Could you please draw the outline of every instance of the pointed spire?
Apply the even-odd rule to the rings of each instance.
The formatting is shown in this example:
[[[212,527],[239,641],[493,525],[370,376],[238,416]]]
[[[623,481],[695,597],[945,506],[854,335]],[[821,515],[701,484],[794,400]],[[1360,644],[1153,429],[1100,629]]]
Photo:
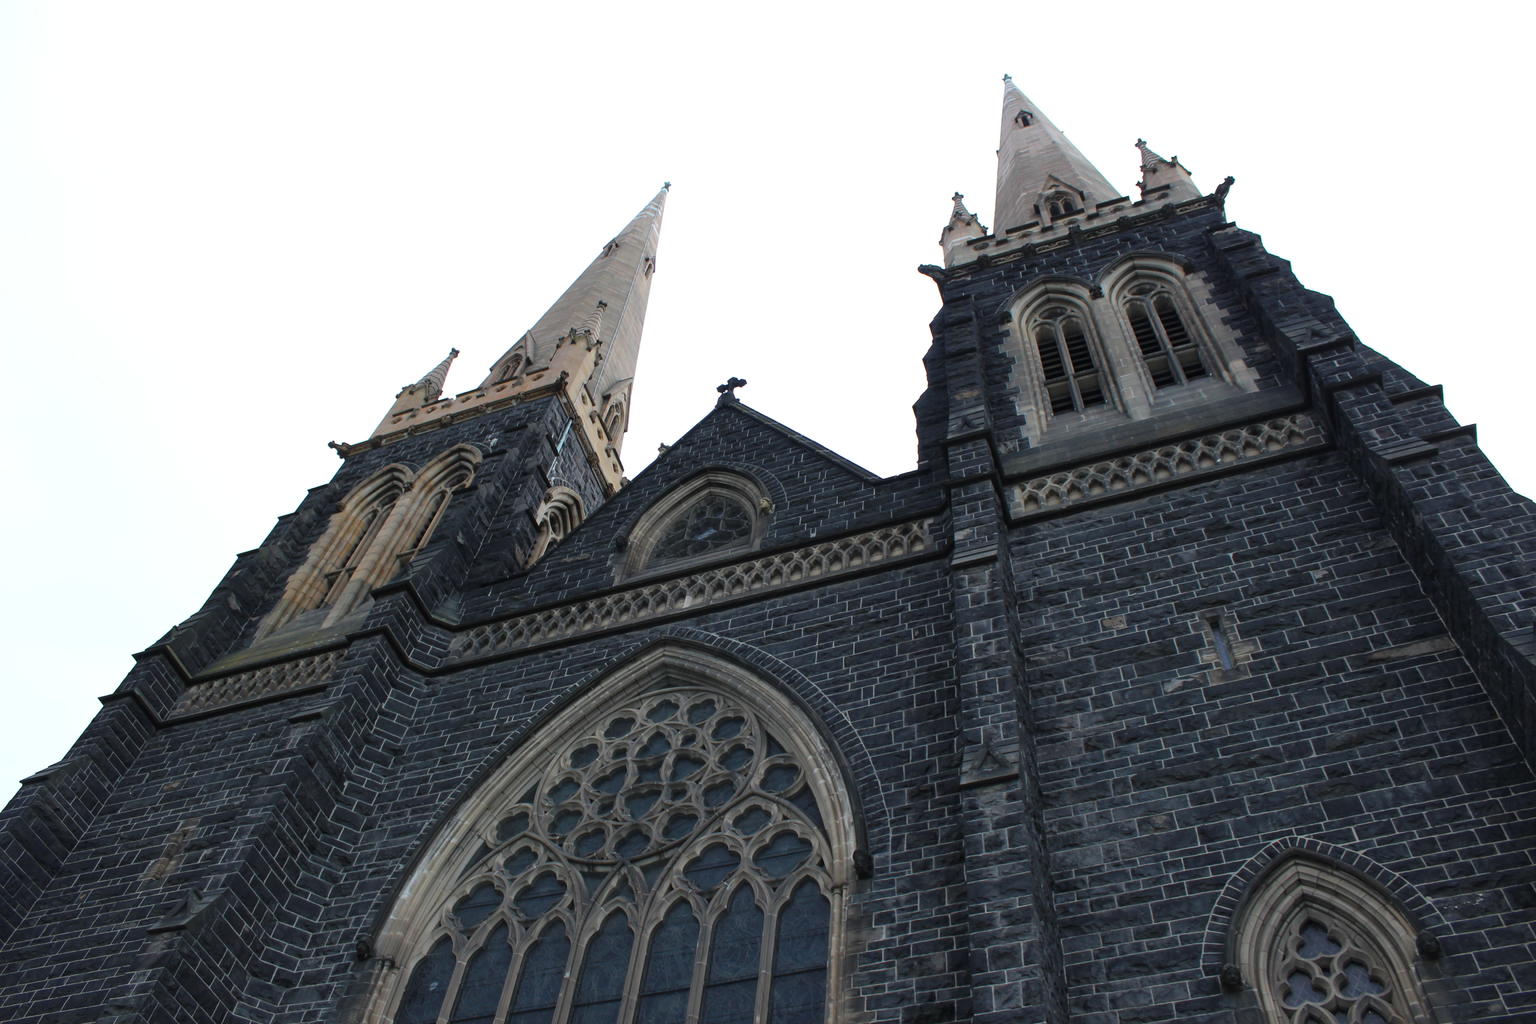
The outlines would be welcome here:
[[[616,382],[634,376],[651,278],[654,270],[663,210],[671,182],[667,182],[650,202],[602,248],[596,258],[523,338],[492,367],[492,372],[482,386],[494,385],[515,352],[522,355],[530,368],[561,361],[555,343],[576,331],[592,330],[590,343],[600,347],[600,357],[586,379],[579,380],[595,395],[604,395]],[[571,368],[573,379],[583,371]]]
[[[451,348],[449,354],[431,370],[407,390],[421,389],[422,404],[430,403],[441,396],[450,366],[459,353],[458,348]]]
[[[1140,153],[1140,164],[1142,179],[1138,184],[1143,199],[1160,199],[1178,202],[1201,197],[1188,171],[1178,161],[1177,157],[1167,160],[1151,150],[1144,139],[1138,139],[1136,145]],[[1166,186],[1166,190],[1153,195],[1149,194]]]
[[[392,406],[376,429],[375,434],[382,433],[392,424],[398,422],[397,418],[406,414],[417,415],[417,411],[437,401],[441,396],[450,366],[459,353],[456,348],[451,348],[448,355],[416,382],[401,389],[397,394]]]
[[[1005,75],[997,176],[996,229],[1000,236],[1005,230],[1034,221],[1048,222],[1078,212],[1091,212],[1097,204],[1120,197],[1119,193],[1022,91]]]
[[[1140,167],[1144,171],[1156,168],[1159,164],[1169,162],[1151,150],[1144,139],[1137,139],[1136,144],[1141,156]]]
[[[957,192],[952,196],[953,208],[950,220],[941,233],[940,244],[944,251],[946,266],[952,266],[968,240],[987,236],[987,230],[977,217],[965,207],[963,194]]]

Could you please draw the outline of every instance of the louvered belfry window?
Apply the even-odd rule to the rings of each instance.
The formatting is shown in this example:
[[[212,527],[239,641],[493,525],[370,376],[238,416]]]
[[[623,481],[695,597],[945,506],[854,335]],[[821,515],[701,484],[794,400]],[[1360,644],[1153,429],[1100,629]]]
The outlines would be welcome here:
[[[494,826],[477,834],[478,845],[421,939],[389,1018],[397,1024],[752,1024],[821,1024],[826,1020],[832,885],[831,848],[806,759],[781,742],[783,735],[737,698],[697,685],[664,685],[612,707],[540,759],[541,771],[519,783]]]
[[[1082,320],[1075,312],[1064,306],[1051,306],[1034,317],[1033,334],[1039,356],[1044,387],[1053,413],[1080,411],[1106,403],[1101,370],[1096,360]]]
[[[1209,372],[1202,358],[1199,346],[1189,330],[1177,305],[1169,293],[1153,284],[1142,284],[1134,287],[1124,307],[1140,354],[1157,388],[1172,386],[1208,376]]]

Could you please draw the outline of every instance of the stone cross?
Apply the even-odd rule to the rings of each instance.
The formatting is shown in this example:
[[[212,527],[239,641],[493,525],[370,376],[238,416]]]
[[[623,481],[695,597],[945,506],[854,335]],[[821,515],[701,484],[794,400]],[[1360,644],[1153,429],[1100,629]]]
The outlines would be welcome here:
[[[732,376],[725,384],[717,386],[717,391],[721,396],[721,401],[737,401],[735,390],[741,386],[745,386],[748,382],[744,379]]]

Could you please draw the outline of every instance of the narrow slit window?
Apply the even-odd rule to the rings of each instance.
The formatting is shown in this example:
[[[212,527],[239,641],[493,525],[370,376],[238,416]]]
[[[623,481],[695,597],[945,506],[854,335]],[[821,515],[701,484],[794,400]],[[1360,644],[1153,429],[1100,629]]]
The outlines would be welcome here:
[[[1233,669],[1236,665],[1236,660],[1231,640],[1223,616],[1219,614],[1209,614],[1204,617],[1204,624],[1219,666],[1224,669]]]

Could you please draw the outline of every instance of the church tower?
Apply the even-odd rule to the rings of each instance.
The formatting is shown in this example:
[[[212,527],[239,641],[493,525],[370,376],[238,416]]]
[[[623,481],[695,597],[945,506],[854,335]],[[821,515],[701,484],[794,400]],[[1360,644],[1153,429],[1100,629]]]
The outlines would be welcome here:
[[[1231,177],[1205,195],[1182,164],[1137,141],[1138,196],[1123,196],[1039,107],[1005,78],[992,230],[957,192],[930,277],[940,294],[916,412],[918,467],[883,479],[746,405],[730,377],[701,421],[630,481],[620,459],[665,187],[471,390],[444,397],[455,351],[399,393],[370,438],[335,446],[342,467],[232,568],[201,610],[145,652],[64,760],[30,777],[0,818],[0,1019],[40,1024],[248,1021],[278,1024],[1442,1024],[1528,1020],[1536,1000],[1536,670],[1531,629],[1536,508],[1507,487],[1430,386],[1358,341],[1332,305],[1225,215]]]
[[[1008,77],[1004,78],[994,229],[989,232],[958,196],[940,239],[945,265],[923,267],[942,295],[918,418],[922,464],[943,469],[952,542],[957,726],[966,742],[960,773],[967,891],[990,896],[970,903],[971,967],[969,1021],[1453,1021],[1526,1019],[1524,981],[1467,953],[1493,940],[1455,908],[1477,900],[1507,909],[1529,902],[1531,832],[1501,848],[1523,867],[1501,874],[1477,840],[1489,802],[1510,797],[1531,822],[1536,682],[1529,622],[1536,518],[1530,501],[1510,491],[1430,387],[1356,339],[1327,296],[1303,288],[1284,262],[1224,216],[1231,177],[1203,195],[1183,166],[1139,141],[1139,196],[1124,197]],[[1464,714],[1486,732],[1465,764],[1439,757]],[[1529,942],[1536,916],[1520,909],[1515,934]],[[1430,846],[1455,867],[1430,865]]]

